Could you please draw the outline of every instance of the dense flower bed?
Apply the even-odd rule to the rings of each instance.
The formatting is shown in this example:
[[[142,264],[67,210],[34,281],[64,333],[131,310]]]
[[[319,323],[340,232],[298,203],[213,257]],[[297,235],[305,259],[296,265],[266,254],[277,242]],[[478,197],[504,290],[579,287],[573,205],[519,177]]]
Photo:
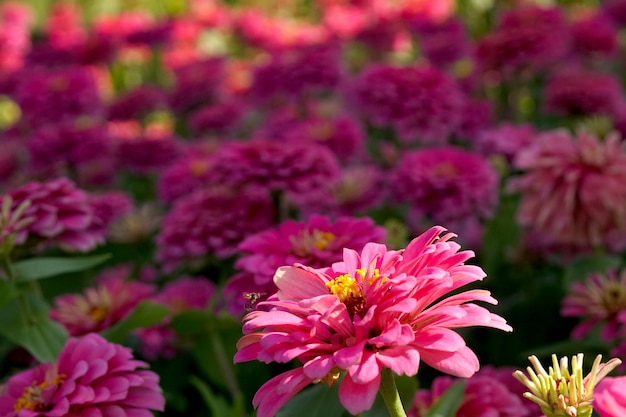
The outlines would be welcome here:
[[[626,410],[626,276],[626,1],[321,0],[96,2],[6,0],[0,6],[0,417],[297,416],[531,417],[576,416],[624,417]]]

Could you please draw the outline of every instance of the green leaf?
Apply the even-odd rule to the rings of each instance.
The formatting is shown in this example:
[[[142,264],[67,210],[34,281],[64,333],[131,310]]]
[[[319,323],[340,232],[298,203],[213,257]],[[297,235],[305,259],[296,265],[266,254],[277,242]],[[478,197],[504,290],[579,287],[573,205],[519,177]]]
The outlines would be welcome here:
[[[224,397],[216,395],[206,383],[200,379],[194,376],[190,377],[190,383],[198,390],[205,403],[210,411],[210,416],[240,417],[243,413],[243,405],[240,399],[231,407]]]
[[[444,394],[433,404],[424,416],[425,417],[454,417],[463,399],[466,384],[465,380],[461,379],[448,388]]]
[[[59,324],[48,318],[48,308],[44,301],[32,294],[24,294],[20,299],[15,298],[10,301],[0,308],[0,333],[9,340],[27,350],[40,362],[49,362],[54,361],[62,349],[65,342],[68,338],[66,330]]]
[[[38,280],[52,277],[68,273],[77,272],[91,268],[107,260],[111,255],[105,254],[103,255],[67,258],[59,257],[44,257],[25,260],[15,263],[14,267],[17,273],[18,281],[22,282]]]
[[[144,328],[160,323],[170,312],[169,308],[161,304],[149,301],[143,301],[125,318],[110,328],[102,332],[102,336],[111,342],[120,344],[124,342],[127,336],[135,329]]]
[[[0,307],[12,299],[17,295],[17,292],[14,285],[0,278]]]
[[[344,409],[339,401],[338,392],[339,383],[337,383],[331,388],[325,384],[317,384],[304,390],[291,399],[276,415],[278,417],[300,417],[304,416],[311,417],[340,417],[344,415]]]

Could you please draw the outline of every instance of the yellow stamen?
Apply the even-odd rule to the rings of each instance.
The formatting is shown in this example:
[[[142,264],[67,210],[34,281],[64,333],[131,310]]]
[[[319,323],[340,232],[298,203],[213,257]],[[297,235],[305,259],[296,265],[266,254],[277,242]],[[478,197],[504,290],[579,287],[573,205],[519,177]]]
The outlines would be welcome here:
[[[334,294],[344,303],[352,299],[358,298],[362,296],[356,280],[349,274],[344,274],[337,277],[331,281],[327,282],[326,285],[330,290]]]

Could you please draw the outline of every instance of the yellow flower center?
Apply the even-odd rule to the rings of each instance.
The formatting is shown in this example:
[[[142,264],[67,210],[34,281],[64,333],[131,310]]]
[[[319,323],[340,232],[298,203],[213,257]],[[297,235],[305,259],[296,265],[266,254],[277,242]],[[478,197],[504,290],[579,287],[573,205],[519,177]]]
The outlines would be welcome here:
[[[450,178],[454,178],[454,177],[458,176],[458,169],[452,164],[448,162],[443,162],[436,165],[432,168],[433,173],[439,176]]]
[[[103,307],[92,307],[88,314],[91,319],[95,322],[97,323],[101,323],[106,317],[108,313],[108,309]]]
[[[292,245],[292,252],[298,256],[303,257],[311,255],[313,247],[321,251],[326,250],[328,246],[336,237],[333,233],[315,229],[312,231],[306,230],[302,231],[299,235],[290,237]]]
[[[343,274],[330,281],[325,284],[329,289],[331,293],[335,294],[343,303],[347,304],[349,301],[363,296],[356,280],[352,275],[348,274]]]
[[[189,169],[191,173],[195,176],[201,176],[205,174],[209,169],[210,168],[210,164],[206,160],[202,160],[198,159],[199,160],[193,160],[189,165]]]
[[[35,411],[47,411],[49,405],[42,399],[42,391],[49,387],[61,385],[64,381],[66,376],[62,374],[60,375],[56,375],[50,382],[44,381],[39,384],[33,382],[31,386],[26,387],[21,397],[18,398],[14,406],[14,412],[18,412],[23,409]]]
[[[626,288],[619,282],[612,281],[608,281],[604,290],[601,295],[601,303],[605,310],[609,315],[613,315],[626,308]]]

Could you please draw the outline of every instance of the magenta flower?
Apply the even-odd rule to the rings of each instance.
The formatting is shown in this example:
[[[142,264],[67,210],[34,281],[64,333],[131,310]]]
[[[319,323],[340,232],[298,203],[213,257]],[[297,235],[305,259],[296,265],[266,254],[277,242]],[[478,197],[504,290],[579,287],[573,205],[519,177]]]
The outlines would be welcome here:
[[[132,197],[126,193],[119,191],[110,191],[90,195],[89,201],[95,216],[100,222],[102,227],[107,228],[115,221],[123,216],[128,214],[134,210],[134,203]]]
[[[165,269],[171,270],[185,261],[194,261],[212,255],[223,259],[236,253],[238,244],[246,237],[270,227],[274,220],[274,211],[271,199],[266,192],[255,188],[238,189],[219,187],[199,190],[176,201],[172,209],[164,218],[162,229],[156,238],[157,250],[157,260],[164,264]]]
[[[532,145],[521,151],[516,158],[515,166],[523,171],[523,175],[510,179],[509,190],[519,192],[522,196],[517,216],[518,222],[536,236],[532,243],[540,247],[556,250],[569,250],[580,251],[604,245],[616,235],[624,236],[626,232],[623,220],[626,203],[626,189],[622,186],[626,181],[626,151],[618,136],[613,133],[603,140],[582,131],[575,138],[564,129],[543,133],[535,139]]]
[[[545,90],[545,106],[547,110],[556,114],[567,116],[571,115],[575,116],[595,114],[612,115],[617,112],[624,99],[620,80],[615,75],[586,71],[574,71],[568,70],[554,75],[547,84]]]
[[[576,52],[584,57],[594,57],[611,58],[619,51],[619,42],[618,29],[610,18],[601,13],[586,16],[579,20],[573,23],[572,31],[573,45]]]
[[[168,203],[172,203],[177,199],[199,189],[218,183],[219,174],[214,169],[215,164],[213,155],[202,153],[185,156],[180,158],[163,170],[160,174],[157,186],[157,193],[161,201]]]
[[[287,265],[304,264],[313,268],[318,268],[332,264],[341,260],[344,246],[360,250],[369,242],[383,242],[386,236],[385,228],[376,225],[371,218],[360,218],[342,217],[332,222],[328,217],[313,215],[306,221],[300,222],[288,219],[276,228],[260,232],[245,239],[237,248],[245,254],[236,261],[235,267],[241,272],[233,276],[224,291],[235,296],[230,307],[232,312],[240,313],[245,302],[243,295],[247,293],[261,293],[263,299],[276,292],[277,288],[272,279],[278,267]]]
[[[467,380],[464,395],[460,405],[455,415],[450,417],[473,417],[486,416],[509,417],[524,417],[529,415],[529,410],[524,407],[526,405],[522,402],[522,398],[510,389],[518,384],[514,380],[512,385],[508,385],[494,377],[480,371]],[[436,401],[458,380],[447,376],[439,376],[433,381],[430,390],[420,389],[416,393],[412,407],[408,414],[409,417],[422,417],[435,401]]]
[[[473,145],[480,154],[485,156],[500,155],[504,156],[509,162],[513,161],[518,152],[530,144],[537,135],[534,125],[526,124],[516,125],[508,123],[502,123],[500,125],[484,130],[471,140]]]
[[[409,203],[412,209],[438,222],[456,221],[460,218],[488,218],[495,208],[497,202],[498,176],[487,160],[477,155],[455,147],[423,149],[405,152],[392,174],[390,181],[393,196],[397,201]]]
[[[55,298],[53,307],[50,311],[50,317],[64,326],[72,336],[78,336],[107,329],[126,317],[140,302],[148,298],[155,290],[154,285],[126,280],[130,272],[127,266],[122,266],[105,271],[100,278],[99,283],[96,287],[86,289],[84,294],[65,294]]]
[[[607,377],[598,383],[594,390],[594,397],[593,404],[594,410],[598,413],[600,417],[621,417],[626,415],[626,376],[620,377]]]
[[[237,186],[243,186],[254,185],[270,191],[282,191],[291,194],[309,193],[315,190],[319,190],[339,176],[339,163],[332,151],[321,145],[304,142],[282,142],[267,140],[255,140],[247,142],[231,142],[220,147],[215,154],[215,164],[212,169],[220,175],[221,182]]]
[[[167,104],[167,99],[165,91],[161,88],[147,85],[142,85],[125,93],[108,106],[107,115],[109,120],[123,120],[140,119],[155,111],[164,110]]]
[[[56,363],[46,363],[12,376],[7,382],[5,388],[0,396],[0,415],[7,417],[82,417],[95,416],[146,417],[153,416],[151,410],[163,411],[165,402],[159,383],[159,378],[156,373],[143,369],[149,367],[146,363],[133,359],[131,349],[108,342],[97,334],[90,334],[79,338],[72,338],[65,345]]]
[[[614,340],[619,333],[619,329],[624,325],[618,318],[619,314],[626,311],[626,270],[622,271],[611,270],[606,273],[590,274],[585,282],[574,282],[571,286],[571,293],[562,302],[561,316],[570,317],[580,317],[584,319],[572,332],[572,338],[580,339],[590,332],[592,328],[601,323],[602,324],[601,337],[606,340]]]
[[[465,99],[462,93],[453,79],[443,72],[431,67],[397,67],[379,64],[374,64],[365,68],[357,77],[352,88],[352,93],[362,115],[377,126],[394,128],[405,142],[445,143],[448,137],[460,123]]]
[[[16,244],[24,243],[27,239],[34,243],[56,243],[68,249],[85,252],[104,242],[104,231],[99,220],[95,215],[93,208],[90,204],[88,195],[83,191],[76,188],[73,182],[65,178],[60,178],[42,183],[32,182],[13,190],[6,195],[12,196],[14,207],[25,201],[30,201],[30,205],[23,215],[31,217],[35,220],[17,235]]]
[[[356,414],[370,409],[379,388],[381,371],[386,368],[397,374],[416,375],[421,360],[441,371],[460,377],[471,377],[479,368],[478,358],[452,329],[479,325],[511,331],[504,319],[477,305],[474,301],[497,303],[486,290],[455,291],[465,285],[482,279],[485,275],[480,267],[464,264],[474,254],[470,251],[459,252],[460,246],[451,240],[455,234],[439,235],[446,230],[441,227],[433,227],[410,243],[405,250],[391,251],[381,244],[367,243],[360,254],[352,249],[344,249],[343,261],[326,268],[314,269],[300,264],[279,268],[273,279],[279,291],[267,300],[258,304],[257,309],[244,317],[243,337],[238,341],[235,362],[255,360],[284,363],[298,359],[304,366],[275,377],[260,388],[253,401],[260,417],[271,417],[294,395],[311,382],[335,382],[345,373],[339,389],[340,402],[349,412]]]

